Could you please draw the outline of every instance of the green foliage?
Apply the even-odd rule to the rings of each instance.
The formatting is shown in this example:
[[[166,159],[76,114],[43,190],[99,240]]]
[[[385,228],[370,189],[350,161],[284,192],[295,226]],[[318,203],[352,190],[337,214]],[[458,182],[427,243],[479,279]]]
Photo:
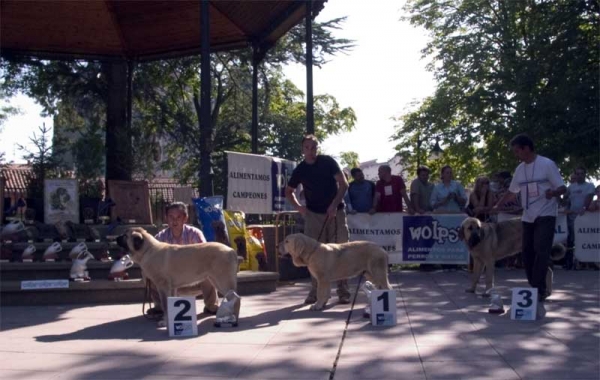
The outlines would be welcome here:
[[[30,140],[35,146],[37,150],[31,151],[19,144],[18,148],[26,153],[22,158],[31,163],[32,167],[33,175],[28,185],[29,196],[33,198],[43,198],[44,182],[45,178],[60,178],[62,174],[60,157],[59,159],[60,152],[53,148],[50,142],[50,137],[51,129],[46,127],[45,123],[40,127],[38,127],[40,134],[38,135],[34,132],[33,137],[30,137]]]
[[[250,152],[251,139],[252,49],[211,54],[212,100],[211,124],[206,131],[200,130],[200,60],[198,56],[136,64],[133,76],[133,102],[131,135],[134,161],[134,177],[151,179],[157,169],[172,170],[182,184],[199,177],[200,157],[211,157],[212,175],[202,172],[202,180],[215,181],[215,193],[224,193],[225,150]],[[60,137],[68,136],[64,132],[75,133],[80,139],[71,139],[67,146],[75,157],[78,174],[87,179],[94,178],[102,164],[100,146],[106,118],[107,81],[102,64],[93,62],[52,62],[33,59],[0,61],[4,81],[0,86],[8,94],[22,92],[35,99],[43,108],[45,113],[57,117],[56,128]],[[300,142],[306,128],[305,95],[283,76],[283,66],[292,63],[304,63],[304,25],[298,25],[268,51],[258,67],[259,95],[259,152],[290,159],[301,159]],[[314,97],[316,135],[322,140],[329,135],[351,130],[357,120],[352,108],[342,108],[331,95],[323,94]],[[341,18],[313,24],[314,64],[321,67],[333,55],[346,52],[352,48],[352,41],[336,38],[332,35],[345,19]],[[201,132],[208,136],[206,145],[200,146]]]
[[[360,165],[359,157],[358,153],[351,151],[347,151],[349,152],[341,152],[340,154],[341,164],[345,167],[346,167],[350,169],[356,168],[361,166]]]
[[[508,140],[518,133],[528,133],[535,141],[537,151],[555,160],[564,174],[569,173],[576,165],[584,165],[591,174],[598,174],[600,167],[600,136],[598,127],[600,100],[598,88],[600,55],[599,10],[598,1],[580,0],[522,0],[518,1],[498,0],[412,0],[407,3],[408,20],[414,25],[425,28],[430,34],[432,40],[423,51],[424,56],[432,58],[428,68],[434,72],[438,84],[434,95],[398,119],[398,132],[395,136],[402,156],[415,166],[417,141],[422,139],[421,162],[437,137],[449,153],[456,150],[457,170],[462,166],[464,180],[472,181],[474,175],[502,170],[513,170],[517,162],[508,149]]]
[[[104,108],[93,104],[86,107],[78,107],[71,102],[61,101],[58,106],[54,120],[55,140],[68,141],[64,149],[71,153],[75,170],[79,185],[79,193],[81,197],[98,198],[102,197],[103,184],[98,179],[104,175],[105,146],[104,139]]]

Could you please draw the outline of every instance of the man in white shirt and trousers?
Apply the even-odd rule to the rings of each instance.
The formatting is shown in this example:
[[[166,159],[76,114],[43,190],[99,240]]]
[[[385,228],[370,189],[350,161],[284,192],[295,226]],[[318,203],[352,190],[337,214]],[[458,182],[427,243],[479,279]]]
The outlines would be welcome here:
[[[493,208],[516,199],[516,194],[520,193],[523,210],[522,219],[523,226],[522,247],[522,256],[529,284],[538,290],[538,301],[537,318],[543,318],[546,313],[544,302],[548,294],[545,281],[553,243],[558,206],[557,198],[566,192],[566,188],[556,165],[552,160],[535,153],[533,140],[525,134],[519,134],[510,141],[511,150],[521,162],[515,171],[509,189]]]

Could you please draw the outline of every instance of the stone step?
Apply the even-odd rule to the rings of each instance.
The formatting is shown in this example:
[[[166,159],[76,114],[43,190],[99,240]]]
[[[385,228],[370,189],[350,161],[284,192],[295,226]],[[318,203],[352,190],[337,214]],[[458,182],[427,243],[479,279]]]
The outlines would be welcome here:
[[[0,306],[12,306],[62,304],[86,304],[144,302],[145,285],[141,279],[133,279],[122,281],[116,281],[105,279],[93,279],[88,282],[69,282],[69,288],[61,289],[47,289],[21,290],[21,281],[10,281],[3,278],[0,284]],[[274,292],[280,275],[272,272],[262,272],[244,271],[238,273],[238,294],[243,295]]]
[[[68,279],[72,262],[63,261],[61,262],[33,262],[29,263],[25,262],[3,263],[0,264],[0,274],[2,281],[18,281],[31,280],[54,279]],[[98,279],[107,279],[111,268],[114,262],[104,262],[91,260],[87,262],[87,268],[89,275],[93,280]],[[141,270],[136,263],[126,271],[131,278],[141,278]]]
[[[4,243],[2,246],[2,259],[11,262],[20,262],[24,250],[30,245],[35,246],[36,250],[32,255],[34,262],[41,262],[45,250],[54,242],[14,242],[12,243]],[[101,241],[99,242],[85,242],[89,252],[98,260],[109,256],[115,259],[119,258],[124,253],[122,248],[118,247],[115,242]],[[70,261],[69,254],[72,249],[81,242],[73,242],[61,241],[62,250],[57,253],[57,261]]]

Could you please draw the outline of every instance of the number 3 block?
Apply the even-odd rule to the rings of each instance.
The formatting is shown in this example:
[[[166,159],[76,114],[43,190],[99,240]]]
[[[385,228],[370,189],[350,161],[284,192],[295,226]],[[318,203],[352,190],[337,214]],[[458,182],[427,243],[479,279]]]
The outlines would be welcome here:
[[[536,288],[513,288],[512,291],[511,314],[511,319],[516,320],[528,320],[532,321],[536,320],[538,297],[538,293]]]
[[[373,326],[393,326],[397,324],[396,294],[396,290],[373,290],[370,297],[371,305],[371,322]]]

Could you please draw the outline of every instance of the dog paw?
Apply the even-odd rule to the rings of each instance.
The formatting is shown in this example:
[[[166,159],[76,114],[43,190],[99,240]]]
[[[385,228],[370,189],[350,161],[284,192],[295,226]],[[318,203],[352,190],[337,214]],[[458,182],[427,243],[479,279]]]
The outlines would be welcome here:
[[[319,311],[323,310],[324,306],[324,305],[319,306],[318,304],[314,304],[310,306],[309,310],[315,311]]]
[[[162,319],[157,322],[157,327],[161,328],[163,327],[167,327],[167,322],[163,319]]]
[[[468,293],[475,293],[475,288],[469,288],[465,289],[465,292]]]

